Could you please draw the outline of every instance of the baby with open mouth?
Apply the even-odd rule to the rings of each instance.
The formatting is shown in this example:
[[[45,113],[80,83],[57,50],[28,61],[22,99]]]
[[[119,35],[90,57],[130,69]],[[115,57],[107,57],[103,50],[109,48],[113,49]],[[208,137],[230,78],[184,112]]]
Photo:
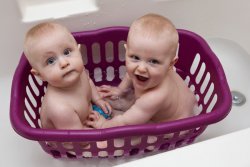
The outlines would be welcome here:
[[[127,43],[124,45],[126,52],[125,58],[126,66],[126,73],[120,84],[116,87],[104,85],[99,88],[102,96],[111,100],[116,101],[119,105],[121,98],[126,98],[129,93],[130,98],[126,109],[120,108],[120,109],[125,111],[121,114],[115,116],[111,119],[107,121],[94,112],[90,116],[90,118],[87,122],[88,125],[96,128],[106,128],[118,126],[131,125],[150,123],[157,123],[186,118],[194,115],[194,111],[197,107],[197,102],[193,92],[188,87],[180,76],[175,72],[174,66],[178,59],[178,48],[179,38],[177,30],[170,20],[160,15],[154,14],[147,14],[135,20],[130,27],[127,39]]]

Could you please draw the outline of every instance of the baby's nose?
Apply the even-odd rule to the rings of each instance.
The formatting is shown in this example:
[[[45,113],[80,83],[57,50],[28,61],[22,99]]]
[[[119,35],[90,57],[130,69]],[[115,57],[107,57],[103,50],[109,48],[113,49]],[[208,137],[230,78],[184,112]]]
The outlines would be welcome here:
[[[62,69],[68,66],[69,64],[69,60],[68,62],[67,58],[60,58],[59,62],[60,64],[60,66]]]
[[[143,62],[142,62],[138,65],[137,70],[140,72],[146,72],[147,70],[146,64]]]

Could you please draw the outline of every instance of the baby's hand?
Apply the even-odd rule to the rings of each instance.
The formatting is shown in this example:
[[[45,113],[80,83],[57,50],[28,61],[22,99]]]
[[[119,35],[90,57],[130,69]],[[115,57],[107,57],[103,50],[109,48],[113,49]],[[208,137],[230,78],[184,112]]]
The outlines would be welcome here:
[[[109,97],[111,100],[115,100],[119,99],[120,95],[121,97],[122,91],[117,87],[107,85],[103,85],[99,87],[97,87],[97,89],[98,91],[101,96],[101,97],[105,98]]]
[[[110,116],[112,113],[112,108],[110,104],[106,101],[102,99],[97,99],[99,100],[95,101],[95,104],[101,108],[106,114]]]
[[[107,120],[106,119],[98,113],[94,111],[92,111],[88,117],[88,118],[85,123],[87,126],[92,127],[97,129],[102,128],[103,123]]]

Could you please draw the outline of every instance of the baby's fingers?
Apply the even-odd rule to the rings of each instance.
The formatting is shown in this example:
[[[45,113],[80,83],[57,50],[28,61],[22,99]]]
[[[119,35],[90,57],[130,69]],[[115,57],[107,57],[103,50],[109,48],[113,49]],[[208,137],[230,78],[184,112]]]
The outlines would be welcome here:
[[[108,104],[110,103],[105,102],[100,105],[100,106],[102,110],[103,113],[104,111],[104,113],[109,115],[110,112],[111,114],[111,110],[112,110],[110,105]]]
[[[99,87],[102,89],[109,89],[113,86],[107,85],[103,85]]]
[[[111,105],[107,102],[106,101],[105,106],[104,112],[109,115],[111,115],[112,111],[112,109]]]
[[[85,124],[86,126],[95,128],[95,122],[90,120],[86,120]]]
[[[105,98],[110,97],[114,94],[111,92],[106,92],[100,91],[99,93],[102,98]]]
[[[101,85],[103,86],[98,87],[98,91],[103,92],[110,92],[111,90],[111,86],[105,85]]]
[[[99,114],[98,113],[94,111],[95,112],[91,112],[88,117],[88,120],[91,121],[95,121],[99,119]]]

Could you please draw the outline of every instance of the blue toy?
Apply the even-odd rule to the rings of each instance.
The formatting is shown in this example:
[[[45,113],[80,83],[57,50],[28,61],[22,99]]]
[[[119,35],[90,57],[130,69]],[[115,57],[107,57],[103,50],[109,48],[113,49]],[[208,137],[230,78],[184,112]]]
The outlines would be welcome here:
[[[101,108],[96,105],[92,105],[93,110],[97,112],[101,115],[106,119],[111,119],[111,116],[105,113]]]

